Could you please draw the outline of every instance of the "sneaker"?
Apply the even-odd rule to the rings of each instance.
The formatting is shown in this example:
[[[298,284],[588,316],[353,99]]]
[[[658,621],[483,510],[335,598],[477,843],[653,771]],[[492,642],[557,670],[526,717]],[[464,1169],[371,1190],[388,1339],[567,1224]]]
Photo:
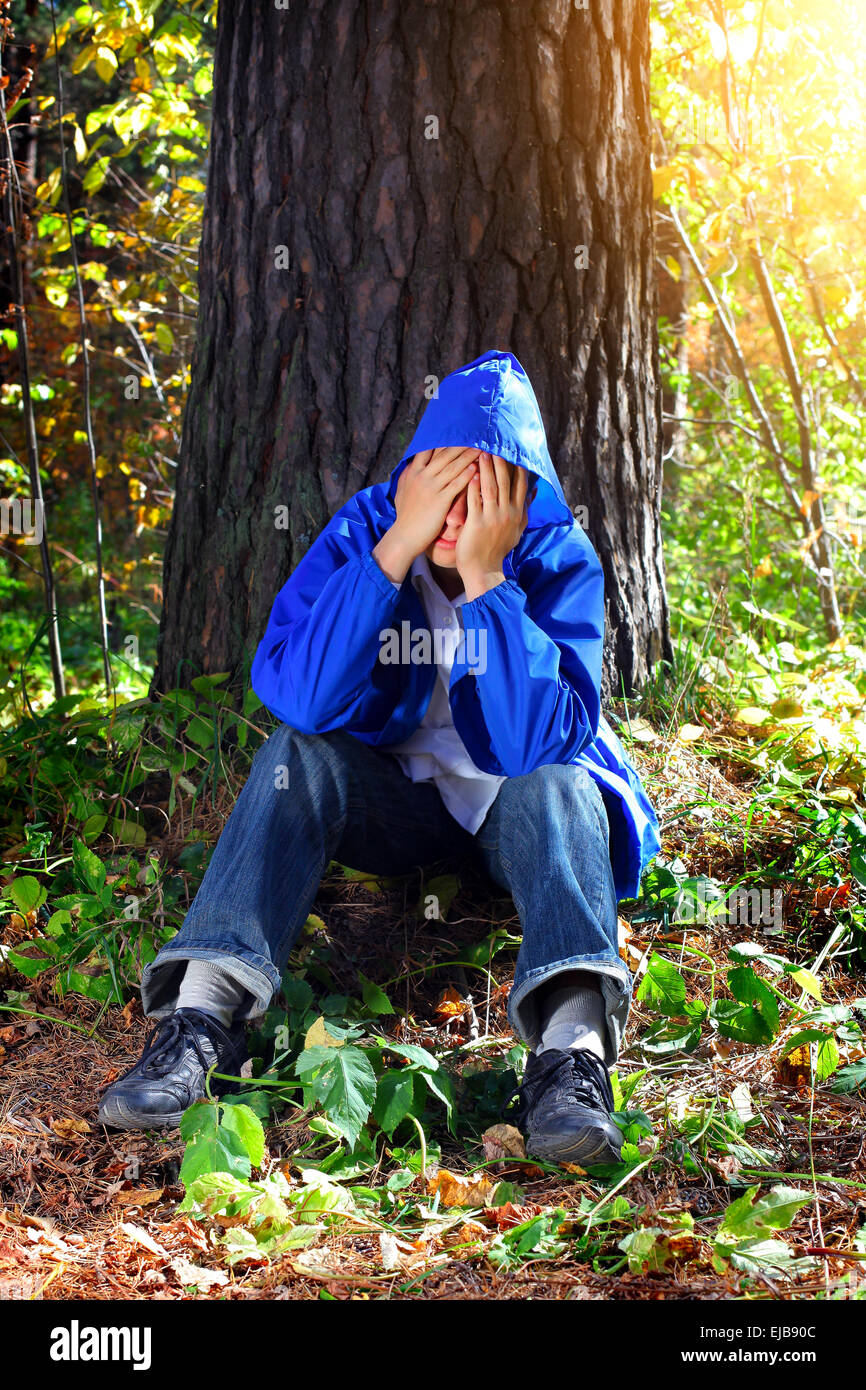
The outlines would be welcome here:
[[[583,1167],[620,1161],[623,1134],[610,1115],[615,1106],[607,1066],[591,1051],[582,1047],[565,1051],[551,1050],[530,1056],[522,1084],[519,1089],[516,1123],[526,1141],[527,1155],[555,1163],[573,1163]]]
[[[227,1030],[215,1017],[192,1008],[178,1010],[159,1021],[148,1037],[141,1058],[130,1070],[106,1089],[99,1102],[98,1119],[100,1124],[116,1129],[145,1129],[177,1126],[184,1112],[191,1104],[206,1097],[205,1076],[213,1065],[217,1071],[238,1075],[247,1055],[243,1023]],[[211,1084],[211,1094],[221,1094],[231,1089],[233,1083],[221,1083],[215,1080]]]

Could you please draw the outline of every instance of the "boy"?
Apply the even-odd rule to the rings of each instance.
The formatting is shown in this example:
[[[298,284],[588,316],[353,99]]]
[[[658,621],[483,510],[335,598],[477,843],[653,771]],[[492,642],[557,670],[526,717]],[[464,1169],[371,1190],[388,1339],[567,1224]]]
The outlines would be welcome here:
[[[617,1160],[621,1148],[608,1071],[617,1054],[630,1002],[631,977],[617,951],[617,898],[636,894],[644,866],[659,848],[657,821],[635,771],[600,711],[604,587],[599,561],[565,501],[548,452],[539,406],[521,363],[509,352],[490,351],[444,378],[389,481],[359,491],[332,518],[278,595],[250,672],[254,690],[282,724],[259,750],[182,929],[143,972],[144,1013],[158,1020],[139,1063],[105,1092],[98,1111],[104,1124],[127,1128],[177,1124],[185,1107],[203,1095],[206,1069],[236,1073],[245,1058],[243,1021],[267,1008],[331,859],[372,873],[399,874],[441,859],[476,855],[490,876],[512,894],[524,933],[507,1011],[513,1029],[531,1048],[516,1115],[530,1155],[586,1165]]]

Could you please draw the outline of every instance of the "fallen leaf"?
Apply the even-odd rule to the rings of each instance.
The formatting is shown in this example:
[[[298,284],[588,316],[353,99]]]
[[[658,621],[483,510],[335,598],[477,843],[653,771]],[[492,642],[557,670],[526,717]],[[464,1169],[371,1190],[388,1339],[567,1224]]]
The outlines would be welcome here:
[[[825,910],[829,908],[835,908],[840,909],[846,907],[851,895],[851,882],[847,881],[840,884],[834,885],[830,884],[822,885],[815,891],[812,901],[813,910]]]
[[[382,1266],[385,1271],[389,1271],[399,1268],[401,1263],[400,1254],[397,1240],[392,1234],[382,1231],[379,1236],[379,1241]]]
[[[633,939],[633,932],[630,922],[625,918],[619,915],[618,920],[618,952],[621,958],[628,964],[629,956],[629,952]]]
[[[707,731],[701,726],[695,724],[685,723],[678,731],[677,737],[681,742],[692,743],[697,741],[706,736]]]
[[[118,1204],[128,1206],[147,1206],[158,1202],[163,1196],[164,1188],[158,1189],[121,1190],[113,1194],[115,1200]]]
[[[441,1018],[447,1018],[462,1017],[466,1011],[467,1005],[466,1001],[453,986],[449,986],[442,993],[435,1007],[435,1013]]]
[[[427,1194],[433,1196],[439,1193],[441,1205],[445,1207],[483,1206],[489,1202],[498,1184],[491,1181],[482,1171],[465,1177],[453,1173],[445,1169],[440,1169],[434,1178],[428,1179],[427,1186]]]
[[[487,1129],[482,1137],[485,1160],[490,1161],[511,1158],[526,1159],[526,1152],[524,1140],[518,1129],[511,1125],[505,1124],[497,1124]]]
[[[501,1206],[491,1210],[491,1217],[496,1227],[501,1230],[509,1229],[533,1218],[546,1209],[542,1206],[537,1204],[515,1204],[508,1202]]]
[[[130,1240],[146,1249],[151,1253],[166,1259],[170,1258],[165,1248],[152,1238],[147,1232],[131,1223],[121,1222],[120,1229]]]
[[[729,1184],[737,1178],[741,1166],[739,1161],[733,1154],[708,1158],[709,1166],[714,1170],[724,1183]]]
[[[62,1139],[68,1140],[91,1133],[91,1128],[87,1122],[81,1118],[74,1117],[64,1117],[51,1121],[51,1128],[55,1135]]]
[[[764,725],[770,722],[772,718],[771,713],[767,710],[757,707],[746,706],[737,711],[735,718],[736,722],[756,727]]]
[[[658,735],[649,723],[644,718],[636,718],[620,725],[621,732],[629,736],[635,741],[649,744],[657,742]]]
[[[202,1291],[214,1286],[222,1286],[228,1283],[228,1275],[223,1271],[198,1266],[182,1257],[176,1257],[170,1260],[169,1265],[181,1284],[185,1286],[194,1285]]]
[[[806,1045],[795,1048],[779,1059],[776,1070],[778,1078],[784,1085],[795,1087],[801,1090],[810,1088],[813,1076],[813,1066],[810,1047]]]

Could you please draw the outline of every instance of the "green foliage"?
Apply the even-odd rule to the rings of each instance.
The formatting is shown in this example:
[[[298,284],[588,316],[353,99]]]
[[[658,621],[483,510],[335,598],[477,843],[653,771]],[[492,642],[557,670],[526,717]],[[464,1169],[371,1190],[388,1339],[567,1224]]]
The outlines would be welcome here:
[[[808,1009],[756,972],[759,963],[778,979],[788,981],[821,1004],[821,986],[813,972],[765,949],[759,942],[743,942],[729,948],[728,957],[734,962],[725,973],[725,983],[732,999],[716,996],[718,969],[714,960],[703,951],[686,943],[681,953],[690,960],[679,967],[658,952],[651,953],[637,991],[637,1000],[664,1017],[645,1031],[639,1045],[648,1056],[661,1057],[679,1052],[694,1052],[708,1027],[724,1038],[757,1046],[771,1045],[791,1025],[795,1030],[786,1039],[781,1053],[783,1057],[802,1047],[810,1048],[815,1079],[824,1082],[841,1063],[838,1042],[859,1047],[863,1036],[857,1017],[858,1000],[850,1005]],[[690,999],[684,971],[696,971],[705,978],[710,1000]]]

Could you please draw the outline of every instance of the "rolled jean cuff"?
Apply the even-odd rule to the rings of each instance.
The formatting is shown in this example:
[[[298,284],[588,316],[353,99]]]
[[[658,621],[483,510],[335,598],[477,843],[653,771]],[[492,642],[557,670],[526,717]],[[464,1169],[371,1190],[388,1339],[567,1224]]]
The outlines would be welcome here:
[[[145,967],[141,981],[141,995],[143,1011],[146,1017],[162,1018],[174,1011],[185,964],[191,960],[206,961],[217,966],[241,985],[248,992],[235,1014],[235,1020],[257,1017],[265,1012],[281,982],[281,978],[272,963],[261,958],[250,960],[212,948],[202,947],[173,947],[169,945],[161,950],[156,958]]]
[[[533,1051],[541,1042],[541,1020],[539,1016],[537,989],[556,975],[566,972],[580,971],[599,975],[605,1006],[607,1034],[605,1041],[605,1061],[608,1067],[614,1065],[618,1057],[627,1020],[632,990],[632,975],[619,957],[573,957],[550,963],[527,972],[513,987],[509,997],[507,1013],[512,1031]]]

